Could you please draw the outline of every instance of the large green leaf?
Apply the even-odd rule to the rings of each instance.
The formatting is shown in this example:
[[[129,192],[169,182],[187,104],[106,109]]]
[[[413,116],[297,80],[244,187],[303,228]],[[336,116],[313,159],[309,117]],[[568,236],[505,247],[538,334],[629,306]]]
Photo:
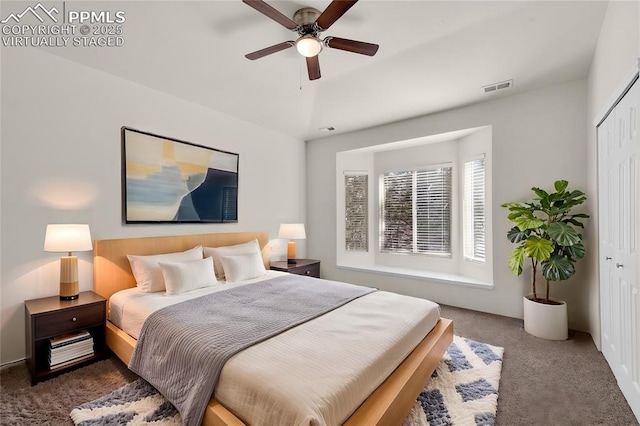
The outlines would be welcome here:
[[[584,225],[580,222],[572,218],[566,218],[561,221],[565,223],[570,223],[574,225],[579,227],[584,228]]]
[[[575,190],[574,192],[570,193],[569,194],[565,193],[563,198],[563,202],[561,206],[563,211],[568,212],[574,207],[579,205],[585,202],[586,198],[583,193],[578,194],[574,194]]]
[[[580,242],[570,246],[563,247],[563,250],[565,254],[574,259],[576,259],[583,258],[585,254],[585,248],[584,243]]]
[[[516,275],[520,275],[522,273],[524,262],[524,246],[517,246],[512,252],[509,257],[509,267],[512,272]]]
[[[574,228],[569,225],[565,223],[559,222],[554,222],[549,225],[547,229],[547,233],[549,237],[562,246],[571,246],[578,243],[581,239],[579,234],[575,230]]]
[[[563,256],[553,255],[552,257],[545,261],[542,265],[543,276],[550,281],[560,281],[569,279],[576,272],[573,264],[570,260]]]
[[[541,199],[543,199],[548,198],[549,194],[545,191],[540,188],[536,187],[531,187],[532,191]]]
[[[540,262],[544,261],[550,258],[551,254],[553,251],[553,242],[544,238],[541,238],[534,235],[530,235],[525,244],[525,249],[526,255]]]
[[[547,212],[551,207],[551,201],[547,198],[544,198],[540,199],[540,204],[542,208],[542,212],[543,211]]]
[[[546,212],[550,217],[555,217],[560,214],[562,213],[566,213],[567,212],[563,212],[563,209],[558,207],[558,204],[560,203],[555,202],[552,208],[551,206]]]
[[[590,216],[586,214],[581,213],[579,214],[568,215],[560,221],[566,223],[570,223],[574,225],[579,227],[584,228],[584,227],[583,223],[577,220],[576,218],[582,219],[586,219],[590,217]]]
[[[521,216],[513,220],[516,225],[521,231],[525,231],[529,229],[535,229],[545,224],[545,221],[536,217],[532,215],[525,216]]]
[[[530,213],[527,212],[527,213],[520,211],[515,211],[511,210],[513,211],[507,216],[508,220],[513,221],[524,215],[529,215],[530,217]]]
[[[568,181],[564,180],[559,180],[554,183],[554,186],[557,192],[561,193],[565,191],[568,186]]]
[[[585,193],[579,190],[575,190],[568,193],[567,197],[570,199],[581,199],[581,202],[585,201],[586,199]]]
[[[501,207],[510,209],[515,209],[523,206],[522,205],[520,202],[509,202],[507,203],[503,203],[501,206]]]
[[[556,202],[563,199],[563,193],[559,193],[557,192],[555,193],[550,193],[548,197],[547,197],[550,202]]]
[[[507,234],[507,237],[510,242],[514,243],[518,243],[523,241],[527,239],[529,236],[531,232],[530,230],[520,231],[520,229],[516,226],[515,226],[509,230]]]

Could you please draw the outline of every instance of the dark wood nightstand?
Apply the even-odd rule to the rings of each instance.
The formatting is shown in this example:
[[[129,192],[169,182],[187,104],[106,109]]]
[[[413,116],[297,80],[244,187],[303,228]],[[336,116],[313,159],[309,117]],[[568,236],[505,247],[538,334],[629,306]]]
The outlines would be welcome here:
[[[106,307],[106,299],[90,291],[79,293],[79,298],[75,300],[60,300],[59,296],[50,297],[25,301],[26,325],[26,347],[27,365],[31,378],[32,386],[37,382],[106,357],[107,353],[105,341]],[[51,369],[49,365],[49,342],[50,338],[81,331],[86,330],[91,334],[94,344],[94,353],[77,361],[72,361],[56,368]]]
[[[311,259],[296,259],[296,264],[288,264],[287,261],[278,261],[270,263],[270,269],[273,270],[281,271],[299,275],[303,275],[318,278],[320,278],[320,261]]]

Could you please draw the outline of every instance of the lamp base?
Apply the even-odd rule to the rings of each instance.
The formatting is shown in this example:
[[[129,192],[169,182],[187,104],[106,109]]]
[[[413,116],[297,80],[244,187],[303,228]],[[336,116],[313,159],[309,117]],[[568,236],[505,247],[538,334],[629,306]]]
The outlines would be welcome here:
[[[60,295],[59,298],[61,300],[75,300],[79,298],[79,296],[77,293],[76,295],[70,296],[64,296]]]
[[[79,298],[79,285],[77,281],[73,282],[67,283],[60,283],[60,300],[73,300]]]
[[[294,241],[290,241],[288,242],[287,251],[287,264],[296,264],[296,259],[295,261],[296,253],[296,248],[295,243]]]
[[[77,299],[79,295],[78,270],[78,260],[76,256],[61,256],[60,283],[60,300],[70,300]]]

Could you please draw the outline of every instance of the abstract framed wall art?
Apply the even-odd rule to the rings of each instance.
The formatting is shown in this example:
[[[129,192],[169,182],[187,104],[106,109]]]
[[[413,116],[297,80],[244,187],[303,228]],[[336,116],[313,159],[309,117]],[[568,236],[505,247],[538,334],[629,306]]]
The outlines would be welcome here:
[[[232,153],[129,128],[123,126],[121,130],[122,148],[122,171],[123,215],[125,223],[219,223],[238,222],[238,172],[239,154]]]

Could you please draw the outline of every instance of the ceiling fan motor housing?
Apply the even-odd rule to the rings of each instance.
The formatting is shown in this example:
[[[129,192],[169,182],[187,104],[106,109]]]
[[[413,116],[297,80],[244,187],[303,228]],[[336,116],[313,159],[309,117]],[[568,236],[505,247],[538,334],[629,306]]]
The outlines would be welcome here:
[[[306,7],[296,11],[293,16],[293,20],[299,27],[297,30],[300,35],[304,35],[308,34],[317,35],[321,30],[315,23],[321,12],[314,8],[310,7]]]

